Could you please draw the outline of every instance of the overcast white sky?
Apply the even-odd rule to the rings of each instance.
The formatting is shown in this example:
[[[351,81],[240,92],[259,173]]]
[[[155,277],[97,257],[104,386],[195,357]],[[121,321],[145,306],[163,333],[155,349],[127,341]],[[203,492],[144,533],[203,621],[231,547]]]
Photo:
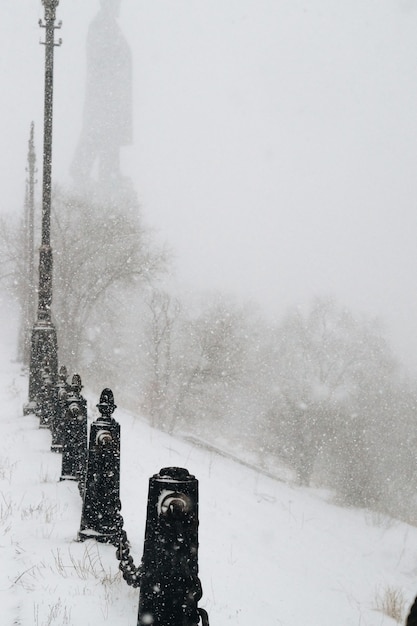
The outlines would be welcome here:
[[[198,289],[219,287],[258,300],[268,312],[279,316],[289,305],[307,301],[314,295],[331,294],[353,309],[381,316],[390,330],[398,354],[417,370],[417,4],[414,0],[180,0],[123,0],[120,24],[132,48],[134,67],[134,107],[135,143],[123,153],[124,172],[133,178],[146,219],[175,250],[179,280]],[[41,0],[0,0],[0,61],[1,211],[20,211],[23,202],[27,143],[31,119],[36,123],[38,159],[41,166],[44,50],[38,43],[43,34],[37,23],[43,12]],[[55,52],[54,181],[65,181],[80,130],[84,88],[86,30],[99,5],[98,0],[61,0],[56,15],[63,20],[63,46]]]

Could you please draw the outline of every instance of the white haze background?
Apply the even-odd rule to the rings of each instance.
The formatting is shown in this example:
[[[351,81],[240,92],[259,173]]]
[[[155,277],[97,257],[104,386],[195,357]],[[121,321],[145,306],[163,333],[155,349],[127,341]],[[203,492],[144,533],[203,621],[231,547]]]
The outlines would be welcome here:
[[[123,151],[123,172],[133,179],[146,219],[175,250],[178,280],[192,289],[221,288],[260,302],[268,314],[280,316],[290,304],[307,302],[316,294],[332,294],[350,307],[383,317],[399,355],[417,372],[416,212],[417,182],[417,8],[412,0],[353,0],[339,4],[333,0],[158,0],[154,1],[123,0],[120,23],[133,53],[135,143]],[[201,573],[205,603],[214,624],[283,624],[297,626],[307,618],[316,626],[387,626],[393,622],[374,610],[376,595],[391,585],[402,589],[407,605],[416,594],[416,528],[364,511],[342,509],[327,502],[330,494],[283,485],[157,432],[121,411],[123,438],[122,500],[136,561],[141,555],[147,478],[168,463],[188,466],[201,479]],[[35,417],[20,417],[28,385],[17,365],[9,365],[16,344],[7,324],[10,315],[2,301],[1,366],[4,436],[0,443],[3,536],[1,577],[2,623],[44,624],[57,602],[68,607],[72,624],[135,624],[138,595],[120,581],[107,588],[93,573],[82,582],[70,567],[68,577],[58,575],[54,556],[59,549],[69,564],[70,550],[81,558],[85,547],[73,543],[79,523],[80,501],[68,486],[57,483],[60,459],[49,452],[49,434],[38,430]],[[44,52],[37,20],[44,15],[40,0],[0,0],[0,61],[1,213],[22,214],[29,127],[35,120],[39,175],[41,181]],[[84,92],[86,31],[100,4],[92,0],[61,0],[57,14],[63,21],[63,46],[55,51],[54,181],[69,182],[68,170],[80,132]],[[117,568],[111,549],[101,546],[105,567]]]
[[[158,230],[160,239],[169,242],[175,254],[178,280],[190,288],[221,288],[260,302],[269,315],[280,316],[289,305],[308,302],[313,295],[332,295],[353,309],[382,317],[399,357],[417,371],[416,295],[417,233],[417,4],[411,0],[354,0],[342,3],[331,0],[159,0],[155,2],[123,0],[119,22],[132,49],[134,78],[134,145],[123,149],[123,172],[133,179],[146,221]],[[35,120],[37,152],[41,178],[44,48],[38,44],[43,34],[37,23],[44,13],[40,0],[0,0],[0,60],[1,212],[21,212],[24,196],[25,169],[30,121]],[[55,99],[53,180],[65,182],[81,128],[85,73],[85,39],[89,22],[98,10],[99,1],[61,0],[56,16],[63,21],[63,44],[55,53]]]

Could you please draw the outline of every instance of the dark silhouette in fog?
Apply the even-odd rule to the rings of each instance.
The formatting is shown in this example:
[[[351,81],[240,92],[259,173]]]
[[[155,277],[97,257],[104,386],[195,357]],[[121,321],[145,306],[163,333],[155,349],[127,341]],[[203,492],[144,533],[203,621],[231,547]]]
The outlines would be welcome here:
[[[94,167],[97,163],[99,181],[103,183],[120,179],[120,147],[132,143],[131,53],[129,46],[117,22],[121,0],[100,0],[100,10],[89,26],[87,41],[87,76],[82,131],[71,168],[71,173],[76,183],[86,182],[91,176]]]

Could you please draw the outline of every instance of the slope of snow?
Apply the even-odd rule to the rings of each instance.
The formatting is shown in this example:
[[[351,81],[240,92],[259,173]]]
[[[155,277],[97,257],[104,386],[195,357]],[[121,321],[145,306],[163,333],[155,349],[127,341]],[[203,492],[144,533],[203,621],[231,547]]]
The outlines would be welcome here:
[[[148,478],[165,465],[185,466],[200,480],[200,575],[204,593],[200,606],[207,608],[212,626],[263,624],[297,626],[306,622],[314,626],[388,626],[396,623],[375,609],[375,597],[389,586],[401,589],[408,606],[417,592],[417,528],[363,511],[343,508],[331,504],[329,494],[317,490],[293,488],[219,456],[152,429],[141,419],[118,408],[115,415],[122,427],[122,462],[121,493],[125,526],[132,545],[131,551],[137,565],[142,555]],[[59,481],[61,457],[50,452],[50,432],[38,429],[38,419],[33,416],[22,417],[22,405],[26,399],[27,381],[18,364],[13,362],[14,336],[4,324],[1,330],[2,356],[0,360],[1,413],[0,464],[0,600],[2,625],[43,626],[49,625],[96,626],[103,624],[118,626],[136,625],[139,592],[126,585],[119,575],[114,548],[91,541],[80,543],[75,541],[80,521],[81,501],[75,484]],[[100,392],[98,388],[90,402],[90,417],[96,417],[95,405]],[[124,403],[114,388],[116,403],[120,406]]]

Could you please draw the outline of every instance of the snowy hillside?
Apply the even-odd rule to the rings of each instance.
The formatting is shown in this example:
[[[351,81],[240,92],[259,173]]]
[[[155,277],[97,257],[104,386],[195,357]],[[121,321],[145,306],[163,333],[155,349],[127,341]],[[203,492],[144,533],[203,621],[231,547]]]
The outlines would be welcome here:
[[[388,626],[396,623],[375,609],[377,596],[391,586],[402,590],[407,607],[417,592],[417,529],[364,511],[344,509],[331,504],[331,495],[310,489],[297,489],[266,477],[242,466],[151,429],[140,418],[118,409],[115,414],[122,427],[122,472],[121,487],[124,519],[136,564],[140,560],[143,542],[148,478],[165,465],[185,466],[200,480],[200,575],[204,594],[200,606],[207,608],[212,626],[263,624],[293,626],[304,624],[306,615],[311,626]],[[22,406],[26,398],[27,381],[18,364],[13,363],[14,337],[3,324],[0,339],[2,347],[1,370],[0,510],[0,600],[2,625],[41,626],[97,626],[105,623],[114,626],[136,626],[138,591],[127,586],[118,573],[114,548],[93,542],[79,543],[75,541],[80,522],[81,502],[75,483],[59,482],[61,456],[50,452],[50,432],[38,429],[38,420],[33,416],[22,417]],[[89,404],[96,403],[101,389],[97,389]],[[114,389],[116,404],[124,405]],[[90,418],[96,417],[96,410],[90,406]],[[112,382],[103,380],[103,387]]]

